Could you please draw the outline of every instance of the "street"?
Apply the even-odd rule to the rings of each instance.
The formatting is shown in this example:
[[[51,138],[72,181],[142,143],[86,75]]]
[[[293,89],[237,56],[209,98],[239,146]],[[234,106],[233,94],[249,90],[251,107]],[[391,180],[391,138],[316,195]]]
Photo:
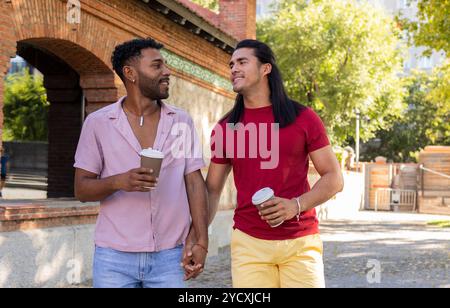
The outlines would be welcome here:
[[[363,212],[360,217],[350,220],[338,220],[328,221],[321,224],[321,232],[324,243],[324,256],[326,283],[328,288],[352,288],[356,287],[367,288],[399,287],[403,288],[418,287],[431,287],[450,288],[450,229],[427,226],[426,221],[438,218],[445,220],[449,217],[431,217],[430,215]],[[190,287],[200,288],[213,287],[231,287],[230,259],[229,248],[219,256],[210,258],[204,273],[195,280],[188,283]]]

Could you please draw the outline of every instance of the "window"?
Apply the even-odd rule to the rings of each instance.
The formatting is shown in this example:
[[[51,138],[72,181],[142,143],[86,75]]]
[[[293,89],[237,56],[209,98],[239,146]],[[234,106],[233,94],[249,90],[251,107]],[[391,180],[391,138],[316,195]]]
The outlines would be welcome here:
[[[422,69],[428,69],[432,68],[432,61],[430,57],[421,57],[419,61],[419,68]]]
[[[262,14],[262,6],[259,2],[257,5],[256,11],[256,15],[258,16],[261,16]]]
[[[407,70],[411,69],[411,63],[409,59],[407,60],[405,60],[404,63],[404,69]]]
[[[406,9],[408,8],[408,4],[409,0],[399,0],[399,8],[402,9]]]

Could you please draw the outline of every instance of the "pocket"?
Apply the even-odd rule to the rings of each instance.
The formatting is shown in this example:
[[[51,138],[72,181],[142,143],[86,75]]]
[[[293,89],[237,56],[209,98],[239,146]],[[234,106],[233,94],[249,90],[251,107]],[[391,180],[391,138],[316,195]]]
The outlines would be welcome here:
[[[103,263],[106,262],[110,263],[113,262],[118,259],[117,252],[114,250],[113,249],[96,246],[95,248],[94,261],[98,263],[99,262]]]
[[[241,231],[237,229],[233,229],[231,239],[231,243],[237,244],[235,243],[239,242],[243,242],[242,241],[243,234],[242,231]]]
[[[323,242],[320,236],[320,234],[315,234],[310,236],[309,237],[308,242],[308,246],[312,249],[317,250],[322,256],[323,254]]]
[[[180,244],[178,245],[174,248],[172,249],[176,251],[181,251],[181,254],[184,248],[184,244]]]
[[[100,254],[104,254],[111,251],[109,250],[111,249],[102,247],[96,245],[95,248],[95,252]]]
[[[238,242],[238,235],[239,237],[238,232],[240,232],[236,229],[233,229],[231,237],[230,246],[231,249],[235,248]]]
[[[183,250],[184,246],[182,244],[173,248],[161,251],[156,253],[157,259],[162,264],[169,266],[176,265],[174,264],[179,265],[179,264],[182,259]]]
[[[233,249],[239,248],[243,248],[252,249],[251,247],[255,247],[251,245],[253,245],[256,243],[255,239],[243,232],[238,229],[234,229],[232,233],[231,242],[230,244]]]
[[[293,247],[295,247],[294,251],[297,255],[309,254],[311,253],[323,255],[323,244],[319,234],[312,234],[314,235],[310,235],[303,237],[297,238]]]

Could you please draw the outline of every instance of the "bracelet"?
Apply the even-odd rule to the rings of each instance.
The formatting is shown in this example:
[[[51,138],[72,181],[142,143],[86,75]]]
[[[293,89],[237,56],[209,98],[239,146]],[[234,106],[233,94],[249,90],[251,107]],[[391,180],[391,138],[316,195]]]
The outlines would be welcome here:
[[[298,209],[298,214],[296,215],[297,221],[300,221],[301,207],[301,205],[299,199],[300,197],[296,198],[295,199],[297,203]]]
[[[197,243],[192,246],[195,247],[193,246],[198,246],[201,247],[204,251],[205,249],[206,253],[208,253],[208,249],[204,246],[200,244]]]

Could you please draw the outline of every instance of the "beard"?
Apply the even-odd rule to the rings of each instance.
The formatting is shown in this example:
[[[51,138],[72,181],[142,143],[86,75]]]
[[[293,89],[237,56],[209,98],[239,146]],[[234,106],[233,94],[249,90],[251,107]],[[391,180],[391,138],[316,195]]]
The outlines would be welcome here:
[[[162,81],[168,80],[168,78],[161,78],[153,79],[145,76],[144,74],[139,73],[139,82],[138,86],[143,96],[148,98],[152,100],[161,100],[169,98],[169,88],[162,85],[161,84]]]

